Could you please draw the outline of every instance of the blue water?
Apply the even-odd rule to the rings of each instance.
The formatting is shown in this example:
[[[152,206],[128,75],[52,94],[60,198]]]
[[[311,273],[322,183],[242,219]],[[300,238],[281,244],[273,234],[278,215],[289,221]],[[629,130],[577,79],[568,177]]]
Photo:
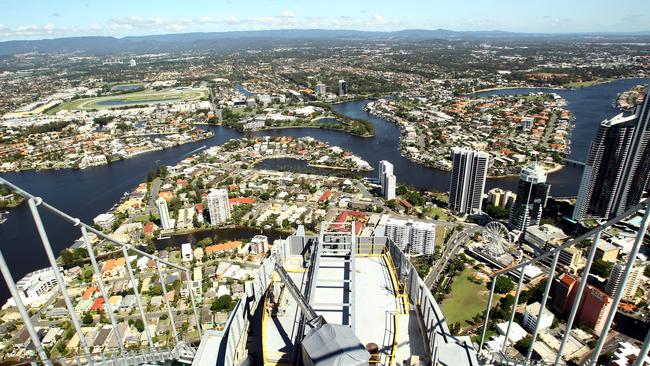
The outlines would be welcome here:
[[[140,85],[118,85],[111,88],[111,89],[115,91],[129,91],[140,90],[144,90],[144,87]]]
[[[148,170],[158,165],[173,165],[201,146],[222,145],[226,140],[243,137],[241,133],[226,127],[208,127],[215,135],[212,139],[196,142],[165,150],[144,154],[108,165],[81,170],[31,171],[1,174],[4,178],[43,198],[56,207],[86,222],[91,222],[96,215],[109,209],[120,197],[144,179]],[[376,137],[364,138],[350,135],[341,131],[297,128],[254,132],[256,136],[267,135],[310,136],[350,150],[369,162],[376,170],[381,159],[393,162],[398,181],[423,189],[448,190],[449,173],[421,166],[401,157],[399,150],[399,130],[397,126],[380,118],[371,116],[362,109],[367,100],[336,104],[335,110],[355,118],[367,119],[375,125]],[[556,91],[567,99],[569,108],[576,117],[576,127],[572,135],[571,158],[583,160],[600,121],[619,112],[611,106],[617,94],[640,83],[648,83],[650,79],[623,80],[572,91]],[[0,225],[0,247],[16,279],[33,270],[47,266],[47,261],[26,204],[12,210],[5,224]],[[551,193],[556,196],[575,196],[581,175],[581,167],[573,165],[549,176],[549,181],[552,185]],[[46,214],[44,218],[50,239],[56,253],[69,245],[81,235],[72,227]],[[516,188],[517,177],[490,179],[486,182],[487,189],[498,187],[512,190]],[[478,94],[480,95],[530,92],[530,89],[512,89]],[[4,282],[0,280],[0,302],[9,297]],[[377,171],[366,174],[374,177]]]

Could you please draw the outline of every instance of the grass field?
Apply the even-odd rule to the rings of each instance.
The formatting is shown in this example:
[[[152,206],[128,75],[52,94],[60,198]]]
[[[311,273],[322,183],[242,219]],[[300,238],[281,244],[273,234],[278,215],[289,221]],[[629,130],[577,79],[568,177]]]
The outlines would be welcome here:
[[[489,292],[485,284],[477,284],[471,281],[476,271],[469,266],[455,278],[451,286],[452,288],[449,297],[444,299],[441,305],[441,309],[446,318],[449,325],[458,322],[463,326],[467,325],[467,320],[471,320],[475,315],[480,313],[486,309]]]
[[[571,88],[589,87],[600,83],[604,83],[613,80],[613,79],[609,78],[611,79],[598,79],[589,81],[577,82],[572,82],[564,84],[564,86]]]
[[[442,246],[444,243],[445,236],[446,232],[446,228],[445,226],[441,226],[436,228],[436,232],[435,243],[436,247]]]
[[[171,89],[158,91],[148,90],[119,95],[90,98],[86,98],[74,100],[64,103],[49,111],[48,114],[52,114],[62,110],[91,110],[117,108],[126,106],[148,104],[169,103],[181,101],[187,101],[200,100],[207,97],[208,93],[207,89],[199,88],[183,88],[181,89]]]

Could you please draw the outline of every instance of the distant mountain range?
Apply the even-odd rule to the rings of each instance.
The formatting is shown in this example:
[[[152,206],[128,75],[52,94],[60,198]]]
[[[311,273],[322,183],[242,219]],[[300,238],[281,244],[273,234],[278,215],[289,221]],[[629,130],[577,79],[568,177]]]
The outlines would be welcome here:
[[[180,51],[198,49],[216,49],[242,46],[242,40],[246,40],[245,46],[268,45],[269,41],[328,40],[425,40],[429,39],[458,40],[481,40],[536,39],[600,39],[624,41],[650,41],[650,31],[633,33],[567,33],[563,34],[537,33],[519,33],[500,31],[466,31],[411,29],[389,32],[346,30],[300,29],[285,30],[238,31],[226,32],[203,32],[125,37],[121,38],[102,36],[89,36],[34,40],[21,40],[0,42],[0,56],[31,52],[56,53],[64,53],[77,52],[91,54],[108,54],[120,52],[146,53]]]

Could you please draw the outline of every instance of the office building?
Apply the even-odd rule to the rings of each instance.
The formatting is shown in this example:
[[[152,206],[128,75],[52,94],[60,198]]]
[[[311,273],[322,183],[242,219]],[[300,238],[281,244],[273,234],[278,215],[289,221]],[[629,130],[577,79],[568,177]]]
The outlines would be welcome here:
[[[615,263],[617,262],[620,249],[615,245],[608,241],[601,239],[597,246],[595,258],[606,262]]]
[[[622,299],[626,301],[634,301],[635,296],[642,279],[644,270],[643,266],[635,264],[631,270],[623,291]],[[606,291],[610,296],[614,297],[620,287],[625,269],[627,263],[618,263],[613,266],[608,280],[606,286]]]
[[[326,94],[326,85],[321,83],[320,83],[315,86],[315,92],[317,96],[322,96]]]
[[[161,225],[163,230],[168,230],[174,228],[174,220],[170,218],[167,203],[165,199],[160,196],[155,202],[159,213]]]
[[[347,82],[344,80],[339,80],[338,84],[339,90],[339,96],[344,96],[348,94],[348,89]]]
[[[529,226],[524,236],[524,240],[528,243],[532,245],[535,250],[540,251],[548,250],[548,246],[557,246],[563,244],[569,237],[558,227],[548,224],[541,225]]]
[[[538,317],[540,313],[541,305],[539,302],[535,302],[526,306],[524,314],[523,325],[524,328],[532,332],[537,325],[538,321]],[[539,322],[539,332],[543,332],[551,327],[553,322],[554,316],[549,310],[545,308],[541,315],[541,319]]]
[[[576,278],[566,273],[562,273],[558,278],[555,284],[555,290],[553,298],[552,309],[558,314],[565,316],[569,314],[579,289],[579,279]]]
[[[591,145],[584,171],[573,216],[575,220],[587,218],[599,218],[606,219],[621,214],[641,200],[643,192],[649,188],[650,164],[650,146],[648,146],[650,117],[650,93],[646,93],[646,97],[643,103],[638,106],[634,114],[629,116],[618,115],[601,123],[595,139]]]
[[[509,209],[514,203],[516,199],[517,195],[513,192],[501,189],[502,188],[494,188],[488,191],[488,195],[487,202],[489,203],[487,204],[506,209]]]
[[[485,185],[489,160],[489,154],[468,149],[455,147],[451,152],[452,166],[449,201],[449,209],[454,212],[462,214],[471,214],[480,213],[482,209],[482,201]]]
[[[532,163],[524,168],[521,172],[516,199],[511,209],[509,220],[510,227],[517,230],[525,231],[528,226],[535,225],[539,225],[542,214],[542,211],[546,204],[550,190],[550,185],[546,183],[547,176],[542,166],[536,163]]]
[[[607,315],[612,307],[613,299],[605,293],[590,285],[587,285],[583,294],[579,314],[579,320],[588,327],[594,330],[594,334],[598,334],[602,331]]]
[[[215,189],[210,192],[207,197],[207,203],[210,217],[210,221],[212,225],[216,225],[224,223],[230,220],[230,209],[228,199],[228,192],[224,189]]]
[[[399,248],[408,253],[414,255],[432,255],[435,250],[435,224],[423,222],[415,222],[412,220],[399,219],[390,217],[386,222],[385,227],[385,235],[394,241]]]

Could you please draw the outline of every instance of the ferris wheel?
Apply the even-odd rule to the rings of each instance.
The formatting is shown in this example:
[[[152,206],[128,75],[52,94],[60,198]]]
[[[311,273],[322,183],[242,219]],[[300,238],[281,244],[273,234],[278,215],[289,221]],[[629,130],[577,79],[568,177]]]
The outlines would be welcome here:
[[[511,236],[509,231],[505,225],[497,221],[492,221],[485,226],[482,232],[483,241],[485,245],[484,250],[495,257],[499,257],[507,253],[512,244]]]

